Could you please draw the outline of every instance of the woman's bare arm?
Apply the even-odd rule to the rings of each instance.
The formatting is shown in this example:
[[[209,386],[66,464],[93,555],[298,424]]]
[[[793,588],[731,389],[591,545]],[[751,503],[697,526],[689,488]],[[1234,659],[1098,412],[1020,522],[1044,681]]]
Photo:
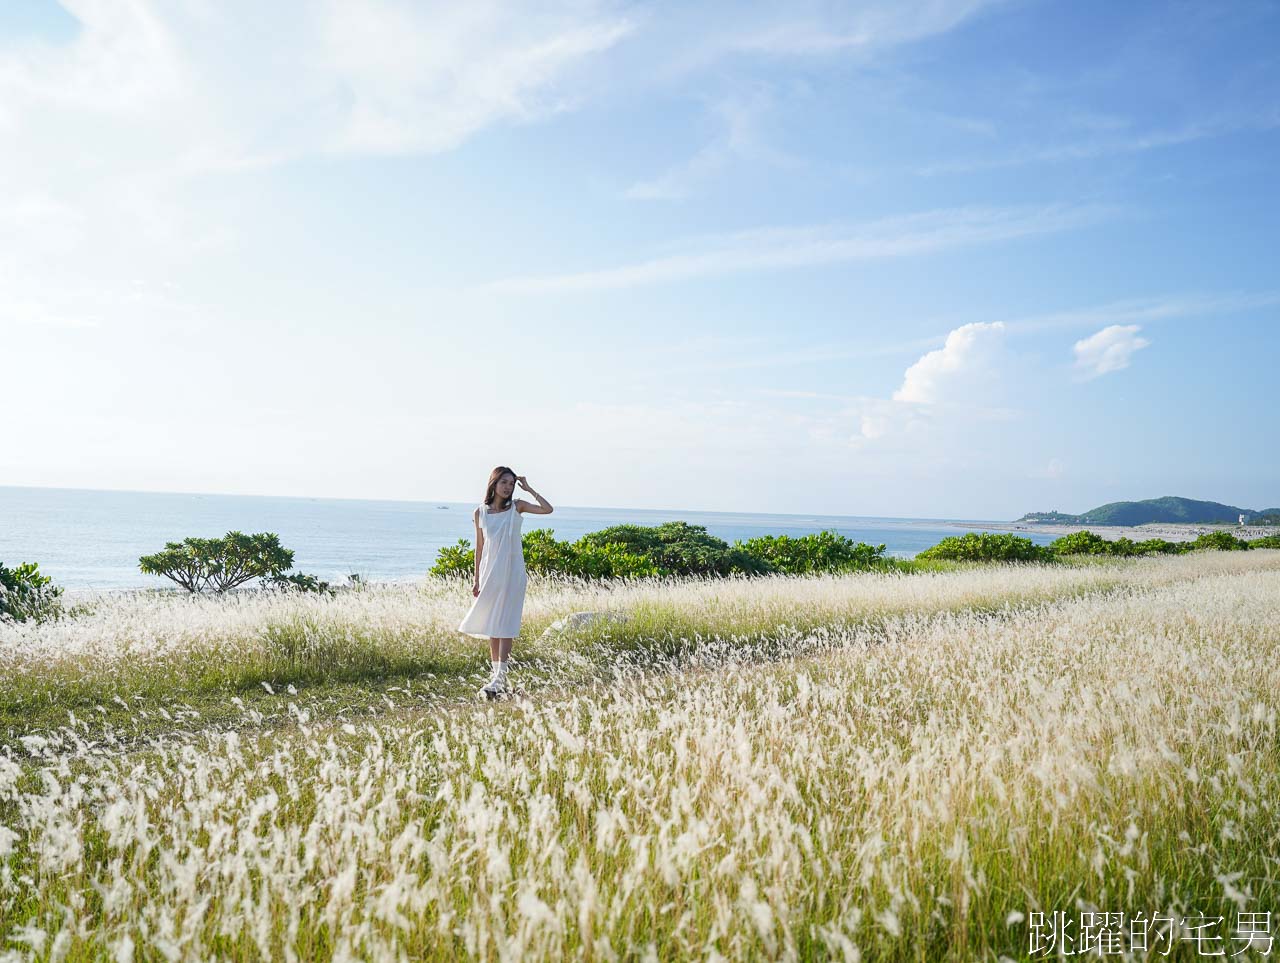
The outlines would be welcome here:
[[[523,500],[516,502],[513,507],[525,514],[551,514],[554,510],[552,505],[525,482],[524,477],[520,476],[520,480],[527,491],[537,499],[537,504],[535,505]]]

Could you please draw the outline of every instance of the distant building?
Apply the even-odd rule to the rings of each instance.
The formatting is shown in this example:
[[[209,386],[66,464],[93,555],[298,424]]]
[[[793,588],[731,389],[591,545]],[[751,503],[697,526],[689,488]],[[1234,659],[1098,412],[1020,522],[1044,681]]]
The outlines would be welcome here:
[[[1240,526],[1245,526],[1247,517],[1245,514],[1240,514],[1238,524]]]

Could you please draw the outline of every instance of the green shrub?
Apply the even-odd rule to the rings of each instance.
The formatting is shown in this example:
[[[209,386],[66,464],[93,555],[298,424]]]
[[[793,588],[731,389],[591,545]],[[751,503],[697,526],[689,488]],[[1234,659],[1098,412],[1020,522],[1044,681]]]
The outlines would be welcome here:
[[[1190,543],[1168,541],[1158,538],[1135,542],[1125,536],[1112,541],[1105,539],[1088,530],[1082,530],[1057,539],[1048,546],[1056,555],[1107,555],[1119,557],[1153,554],[1177,554],[1190,550]]]
[[[539,574],[577,574],[577,555],[571,543],[554,538],[554,531],[550,529],[536,529],[522,535],[522,545],[527,570]],[[474,553],[468,552],[468,559],[473,558]]]
[[[1249,542],[1240,539],[1226,531],[1216,531],[1199,535],[1191,544],[1191,550],[1248,550],[1250,546]]]
[[[830,530],[798,536],[768,535],[728,543],[707,533],[705,527],[675,520],[658,526],[618,525],[584,535],[575,542],[558,541],[550,529],[536,529],[521,536],[526,569],[532,573],[569,575],[586,579],[783,573],[797,575],[878,569],[911,571],[921,567],[915,563],[885,557],[886,545],[875,546],[855,541]],[[917,557],[927,563],[940,560],[981,561],[1052,561],[1056,553],[1015,535],[971,535],[950,538]],[[432,575],[472,578],[475,564],[474,551],[466,538],[440,550],[430,571]]]
[[[764,574],[777,570],[770,562],[754,555],[739,544],[732,545],[707,533],[705,527],[677,521],[653,527],[620,525],[589,533],[572,543],[556,540],[551,529],[538,529],[522,534],[522,546],[526,567],[531,573],[569,575],[588,579],[607,578],[661,577],[683,575],[727,575],[731,573]],[[474,550],[467,539],[459,539],[456,545],[441,549],[430,571],[432,575],[473,577],[475,562]]]
[[[475,563],[473,551],[468,540],[461,537],[455,545],[441,548],[438,552],[435,562],[428,574],[439,576],[454,577],[473,576]]]
[[[664,544],[657,527],[651,527],[628,524],[623,524],[588,533],[579,538],[575,544],[579,547],[612,545],[631,554],[650,555],[660,550]]]
[[[569,568],[570,574],[585,578],[636,578],[657,576],[661,574],[659,567],[648,557],[642,554],[627,551],[624,547],[616,545],[576,545],[572,547],[574,556]]]
[[[527,569],[544,574],[563,574],[587,579],[648,577],[660,574],[657,565],[644,553],[631,550],[627,543],[599,542],[586,536],[573,543],[555,540],[553,530],[539,529],[522,536]]]
[[[53,586],[51,577],[40,574],[36,563],[24,563],[11,570],[0,563],[0,621],[28,621],[43,622],[58,617],[63,611],[60,599],[62,588]]]
[[[1280,549],[1280,535],[1269,535],[1254,539],[1249,541],[1250,548],[1265,548]]]
[[[281,575],[292,566],[293,552],[282,547],[275,533],[244,534],[233,530],[222,538],[187,538],[182,543],[168,542],[162,552],[141,557],[139,561],[141,572],[166,577],[191,593],[208,589],[221,593],[256,578],[268,579]]]
[[[1189,542],[1173,542],[1158,538],[1152,538],[1133,544],[1133,554],[1181,554],[1189,550]]]
[[[1057,555],[1109,555],[1118,554],[1114,543],[1088,530],[1083,530],[1060,537],[1049,544],[1049,549]],[[1130,549],[1132,542],[1126,539],[1129,544],[1121,550]]]
[[[1137,544],[1131,539],[1125,536],[1122,536],[1111,543],[1111,554],[1115,556],[1124,557],[1128,557],[1137,554],[1136,548]]]
[[[736,546],[757,558],[764,559],[778,571],[789,574],[803,574],[861,570],[883,567],[886,545],[873,546],[852,540],[833,531],[824,530],[818,533],[808,534],[799,537],[766,535],[735,542]]]
[[[536,529],[522,535],[522,546],[527,572],[545,575],[567,575],[590,579],[656,576],[661,573],[658,567],[647,555],[627,550],[626,546],[612,543],[596,544],[582,540],[572,543],[555,539],[553,529]],[[459,539],[458,544],[441,549],[430,571],[432,575],[451,577],[474,578],[475,555],[468,539]]]
[[[985,562],[1028,561],[1053,561],[1057,555],[1047,547],[1037,545],[1029,539],[1006,533],[967,533],[961,536],[951,536],[918,554],[917,558],[929,560],[978,561]]]
[[[574,544],[576,548],[612,545],[628,554],[644,556],[655,566],[658,575],[727,575],[733,573],[764,574],[774,570],[768,562],[707,533],[705,526],[691,525],[682,521],[672,521],[653,527],[618,525],[585,535]]]

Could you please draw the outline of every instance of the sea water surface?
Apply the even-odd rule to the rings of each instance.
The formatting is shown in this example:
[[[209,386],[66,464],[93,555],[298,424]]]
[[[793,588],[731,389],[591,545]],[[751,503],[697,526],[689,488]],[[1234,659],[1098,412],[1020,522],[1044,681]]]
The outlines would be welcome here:
[[[277,533],[283,546],[294,551],[294,568],[333,582],[355,572],[370,581],[408,581],[425,576],[441,548],[475,536],[471,513],[478,502],[393,501],[12,487],[0,486],[0,561],[9,566],[30,561],[68,590],[108,590],[172,586],[166,579],[140,573],[137,560],[187,536],[218,537],[232,530]],[[522,529],[550,528],[558,540],[575,540],[583,534],[619,524],[650,526],[677,520],[704,526],[709,533],[730,542],[766,534],[798,536],[829,529],[855,540],[885,546],[888,554],[908,558],[945,537],[965,531],[990,531],[983,521],[774,514],[557,506],[551,515],[525,515]],[[1055,536],[1018,532],[1043,545]]]

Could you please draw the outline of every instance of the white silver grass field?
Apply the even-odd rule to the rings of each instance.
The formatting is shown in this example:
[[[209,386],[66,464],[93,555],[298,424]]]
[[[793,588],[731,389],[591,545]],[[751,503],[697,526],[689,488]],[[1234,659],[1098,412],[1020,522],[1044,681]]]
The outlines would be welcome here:
[[[1253,550],[1076,566],[999,566],[942,573],[589,585],[534,580],[515,654],[526,697],[488,705],[458,698],[487,672],[487,654],[452,630],[471,600],[465,585],[435,580],[325,598],[268,594],[197,600],[151,595],[102,596],[70,621],[0,628],[5,710],[0,759],[0,960],[668,959],[1031,959],[1033,914],[1098,912],[1224,918],[1216,948],[1262,960],[1260,937],[1235,942],[1227,924],[1280,908],[1280,552]],[[541,640],[538,633],[559,616],[582,609],[627,614],[628,622]],[[1175,931],[1163,959],[1197,959],[1203,946]]]

